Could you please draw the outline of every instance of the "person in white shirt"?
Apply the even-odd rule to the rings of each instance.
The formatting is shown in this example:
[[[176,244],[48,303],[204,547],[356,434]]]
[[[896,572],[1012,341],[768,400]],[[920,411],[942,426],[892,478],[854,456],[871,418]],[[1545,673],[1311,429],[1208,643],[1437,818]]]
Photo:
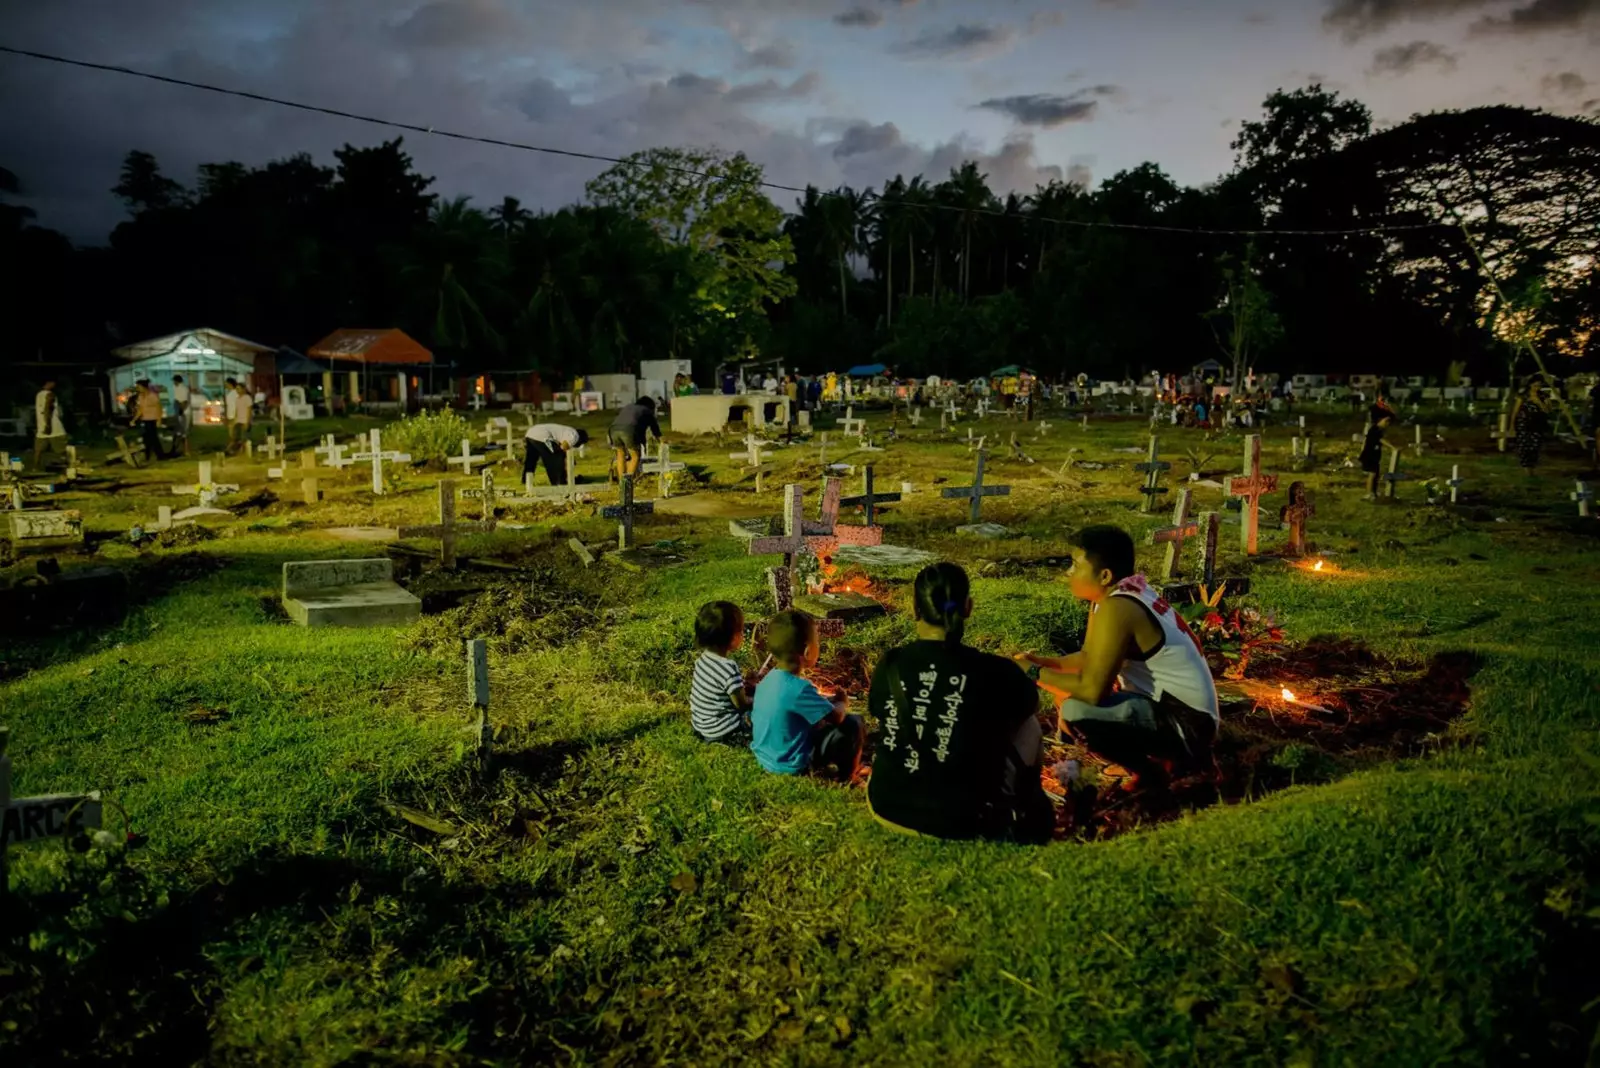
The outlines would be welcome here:
[[[1037,685],[1061,699],[1059,725],[1063,732],[1076,735],[1091,752],[1121,767],[1127,785],[1164,789],[1174,774],[1217,773],[1213,750],[1219,723],[1219,703],[1211,671],[1197,639],[1167,601],[1136,572],[1133,539],[1119,527],[1098,524],[1079,531],[1071,541],[1073,564],[1068,576],[1073,595],[1090,603],[1090,617],[1082,651],[1060,658],[1022,654],[1017,658],[1038,668]],[[1121,687],[1112,693],[1113,680]]]
[[[769,374],[763,379],[762,386],[763,392],[768,393],[776,393],[778,388],[778,381],[773,375]]]
[[[33,466],[40,470],[43,453],[55,451],[57,445],[65,447],[67,432],[62,419],[60,402],[55,392],[57,382],[48,379],[37,394],[35,402],[35,440]]]
[[[174,448],[175,453],[181,445],[183,455],[189,455],[189,437],[193,424],[195,407],[204,403],[205,397],[203,393],[188,386],[182,375],[173,375],[173,399],[176,421]]]
[[[566,485],[565,454],[571,449],[580,447],[588,441],[587,431],[562,424],[549,423],[532,425],[525,433],[525,452],[523,470],[524,483],[542,464],[551,485]]]

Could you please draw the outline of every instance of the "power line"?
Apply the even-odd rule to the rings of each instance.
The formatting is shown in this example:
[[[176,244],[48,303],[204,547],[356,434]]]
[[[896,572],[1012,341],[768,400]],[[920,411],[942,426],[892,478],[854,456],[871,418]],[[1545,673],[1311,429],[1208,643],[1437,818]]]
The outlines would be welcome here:
[[[338,118],[433,136],[535,153],[616,165],[637,166],[633,161],[602,155],[458,132],[415,123],[403,122],[128,68],[0,45],[0,52],[86,69],[112,73]],[[1445,223],[1380,225],[1340,229],[1211,229],[1162,225],[1061,219],[1033,214],[1030,219],[1063,226],[1217,236],[1352,236],[1431,229],[1449,226]],[[906,202],[902,206],[917,210],[935,210],[1003,218],[1013,217],[1008,212],[991,208],[968,208],[934,202]],[[710,181],[728,181],[725,177],[685,167],[668,167],[668,171]],[[798,187],[763,180],[757,184],[762,188],[805,195],[811,187]]]

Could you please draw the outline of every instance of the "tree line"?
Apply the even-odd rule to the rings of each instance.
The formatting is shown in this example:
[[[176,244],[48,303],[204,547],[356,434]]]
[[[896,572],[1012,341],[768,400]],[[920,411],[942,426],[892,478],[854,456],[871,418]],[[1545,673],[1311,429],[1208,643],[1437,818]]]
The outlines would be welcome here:
[[[1044,373],[1123,378],[1207,359],[1283,372],[1372,370],[1436,376],[1458,363],[1488,381],[1531,370],[1525,343],[1536,345],[1561,374],[1587,366],[1600,342],[1600,123],[1509,106],[1431,113],[1379,131],[1365,105],[1316,86],[1270,95],[1259,118],[1241,125],[1233,170],[1204,187],[1182,187],[1153,162],[1116,173],[1092,190],[1060,182],[1000,196],[973,162],[940,179],[898,176],[875,189],[808,189],[784,209],[765,192],[761,169],[744,156],[670,147],[638,152],[590,181],[585,204],[534,214],[512,196],[486,208],[433,192],[398,140],[337,150],[332,168],[301,154],[253,168],[234,162],[202,165],[190,187],[168,176],[149,153],[130,151],[113,191],[129,211],[104,248],[77,248],[15,204],[19,178],[0,170],[0,242],[8,262],[21,263],[4,350],[10,361],[100,356],[111,345],[199,325],[302,348],[337,326],[399,326],[465,369],[533,369],[552,377],[627,369],[648,358],[691,357],[702,374],[728,359],[772,355],[805,372],[883,361],[905,375],[974,375],[1017,361]]]

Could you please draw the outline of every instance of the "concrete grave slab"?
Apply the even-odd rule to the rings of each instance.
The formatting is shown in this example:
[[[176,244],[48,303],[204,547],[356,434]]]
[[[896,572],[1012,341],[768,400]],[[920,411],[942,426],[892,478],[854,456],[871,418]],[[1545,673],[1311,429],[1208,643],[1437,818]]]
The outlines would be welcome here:
[[[282,603],[291,619],[303,626],[375,627],[405,625],[421,617],[421,600],[393,582],[393,562],[386,558],[289,562],[283,565]]]
[[[987,522],[963,525],[956,528],[958,533],[986,539],[995,539],[1007,537],[1011,533],[1009,529],[999,524]]]
[[[835,561],[842,563],[853,563],[871,567],[915,566],[920,567],[937,561],[939,557],[933,553],[918,549],[889,545],[841,545],[834,557]]]

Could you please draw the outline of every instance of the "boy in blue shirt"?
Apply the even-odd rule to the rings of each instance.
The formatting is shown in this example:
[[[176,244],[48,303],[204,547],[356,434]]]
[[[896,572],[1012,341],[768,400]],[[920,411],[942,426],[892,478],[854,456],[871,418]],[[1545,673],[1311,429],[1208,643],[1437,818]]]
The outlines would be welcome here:
[[[776,664],[756,688],[751,715],[753,738],[750,746],[762,768],[776,774],[792,775],[832,766],[839,781],[850,782],[858,772],[864,742],[864,726],[859,716],[845,714],[849,699],[841,694],[826,699],[802,673],[817,663],[820,647],[814,619],[800,611],[781,612],[767,622],[766,645]]]

